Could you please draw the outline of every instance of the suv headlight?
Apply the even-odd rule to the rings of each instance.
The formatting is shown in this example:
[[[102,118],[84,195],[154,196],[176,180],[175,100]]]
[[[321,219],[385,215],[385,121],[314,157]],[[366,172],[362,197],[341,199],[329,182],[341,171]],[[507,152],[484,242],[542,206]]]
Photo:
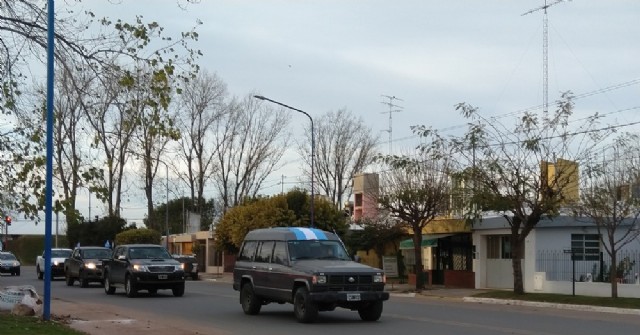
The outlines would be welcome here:
[[[186,264],[182,263],[179,265],[175,266],[175,271],[179,271],[180,270],[184,271],[185,265]]]
[[[147,266],[143,265],[135,264],[133,266],[133,270],[139,272],[147,272],[149,271]]]
[[[325,284],[327,283],[327,279],[326,275],[314,275],[312,279],[312,283],[315,284]]]
[[[92,262],[88,262],[90,263],[86,263],[86,268],[89,269],[94,269],[96,268],[96,264]]]
[[[383,274],[377,274],[373,276],[373,282],[376,283],[386,283],[386,276]]]

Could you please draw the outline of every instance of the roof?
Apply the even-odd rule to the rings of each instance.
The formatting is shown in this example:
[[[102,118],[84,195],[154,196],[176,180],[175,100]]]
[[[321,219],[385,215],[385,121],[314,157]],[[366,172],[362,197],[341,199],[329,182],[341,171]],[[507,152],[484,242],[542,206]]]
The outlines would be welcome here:
[[[314,228],[294,227],[278,227],[272,228],[258,229],[251,231],[246,235],[245,240],[320,240],[340,240],[335,234]]]

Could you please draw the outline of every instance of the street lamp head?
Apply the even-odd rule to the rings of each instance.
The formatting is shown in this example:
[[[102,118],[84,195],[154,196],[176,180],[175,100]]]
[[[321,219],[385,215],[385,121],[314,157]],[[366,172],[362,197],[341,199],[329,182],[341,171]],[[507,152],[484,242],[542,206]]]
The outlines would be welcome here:
[[[254,95],[253,97],[261,100],[265,100],[267,99],[263,96],[258,95]]]

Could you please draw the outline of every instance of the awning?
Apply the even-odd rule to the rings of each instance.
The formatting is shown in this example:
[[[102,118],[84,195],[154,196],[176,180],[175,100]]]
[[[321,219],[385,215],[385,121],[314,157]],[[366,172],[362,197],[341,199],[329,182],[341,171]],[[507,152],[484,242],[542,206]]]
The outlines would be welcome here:
[[[439,238],[441,238],[453,235],[454,234],[423,234],[422,237],[422,244],[421,242],[422,247],[434,247],[438,245],[437,242]],[[400,244],[399,249],[414,249],[413,238],[401,241]]]

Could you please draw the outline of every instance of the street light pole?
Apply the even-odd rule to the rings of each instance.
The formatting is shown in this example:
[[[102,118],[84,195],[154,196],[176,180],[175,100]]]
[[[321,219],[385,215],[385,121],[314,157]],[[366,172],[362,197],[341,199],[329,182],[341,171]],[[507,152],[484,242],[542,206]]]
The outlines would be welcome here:
[[[287,105],[277,101],[272,100],[263,96],[255,95],[254,94],[254,98],[262,100],[271,102],[297,112],[301,113],[305,115],[309,118],[311,125],[311,190],[310,213],[310,225],[312,228],[315,227],[314,216],[314,200],[315,196],[314,185],[314,171],[315,149],[315,136],[313,119],[308,113],[304,111]]]
[[[169,227],[168,223],[169,211],[169,177],[168,166],[167,164],[163,162],[165,166],[166,170],[166,204],[165,217],[166,243],[166,249],[169,250]]]

